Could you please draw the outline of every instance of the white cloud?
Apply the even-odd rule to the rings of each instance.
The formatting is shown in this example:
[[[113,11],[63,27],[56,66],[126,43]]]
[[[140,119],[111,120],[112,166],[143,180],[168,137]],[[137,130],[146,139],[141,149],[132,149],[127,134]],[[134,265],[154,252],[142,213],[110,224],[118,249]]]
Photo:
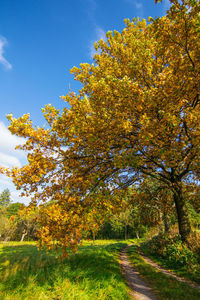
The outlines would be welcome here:
[[[12,69],[12,65],[6,60],[3,54],[4,52],[4,46],[8,45],[7,44],[7,40],[4,37],[0,36],[0,64],[2,64],[7,70]]]
[[[0,166],[10,168],[14,166],[19,167],[20,167],[26,163],[26,153],[23,151],[19,150],[15,150],[16,145],[22,145],[25,141],[25,139],[12,135],[5,125],[1,120],[0,122]],[[26,198],[18,196],[20,195],[20,191],[16,191],[14,184],[13,185],[12,180],[4,175],[0,174],[0,194],[4,189],[8,188],[10,190],[11,194],[11,200],[14,202],[21,202],[25,204],[29,204],[27,203],[31,200]]]
[[[11,134],[11,133],[6,126],[1,120],[0,123],[0,152],[8,154],[14,154],[18,156],[25,156],[25,154],[24,152],[19,150],[15,150],[15,147],[18,145],[22,145],[25,141],[25,139]]]
[[[96,27],[96,32],[98,40],[102,39],[105,40],[106,36],[106,35],[105,31],[101,28],[100,27]]]
[[[13,186],[13,184],[10,178],[9,178],[4,175],[0,174],[0,193],[5,189]]]
[[[143,18],[144,13],[143,9],[143,5],[142,2],[141,2],[137,0],[126,0],[124,1],[134,6],[136,9],[137,16],[140,16],[138,17]]]
[[[23,204],[28,205],[30,203],[31,199],[24,197],[22,197],[20,196],[21,192],[19,191],[11,191],[11,200],[12,202],[16,202],[25,203]]]
[[[161,9],[163,15],[166,15],[166,11],[169,10],[169,9],[171,5],[170,0],[163,0],[162,2],[157,4],[158,5],[160,5]]]
[[[89,55],[92,59],[96,52],[94,46],[94,44],[95,42],[100,40],[101,39],[105,40],[106,36],[105,36],[106,34],[104,30],[99,26],[97,24],[96,20],[95,13],[98,8],[98,4],[96,0],[81,0],[86,4],[85,6],[88,17],[88,18],[94,29],[95,33],[95,38],[90,41],[89,44]]]
[[[95,31],[96,35],[96,39],[91,42],[90,47],[90,57],[93,58],[94,54],[95,56],[96,51],[94,47],[94,43],[99,40],[101,39],[105,40],[106,39],[106,35],[105,31],[101,28],[102,27],[96,26]]]
[[[25,139],[12,135],[8,129],[3,122],[0,121],[0,166],[9,167],[15,166],[20,168],[22,164],[21,164],[20,160],[24,160],[25,158],[25,152],[20,150],[15,150],[16,145],[22,145],[25,141]]]
[[[13,156],[5,154],[1,152],[0,153],[0,166],[8,168],[11,167],[21,167],[21,163],[20,163],[19,159]]]
[[[171,4],[169,0],[165,0],[163,1],[164,7],[164,9],[167,10],[169,9]]]
[[[136,8],[137,10],[138,8],[138,10],[143,8],[143,4],[139,2],[135,1],[134,0],[134,4]]]

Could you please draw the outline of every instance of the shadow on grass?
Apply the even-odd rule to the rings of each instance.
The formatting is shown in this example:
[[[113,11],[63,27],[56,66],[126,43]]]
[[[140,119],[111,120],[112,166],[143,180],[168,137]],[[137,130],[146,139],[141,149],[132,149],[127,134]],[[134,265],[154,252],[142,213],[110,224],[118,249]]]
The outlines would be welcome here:
[[[68,280],[72,283],[79,283],[84,280],[86,280],[93,286],[97,285],[100,286],[102,282],[108,281],[113,277],[122,282],[122,278],[117,260],[117,255],[112,254],[116,253],[126,245],[123,243],[118,243],[116,244],[112,244],[108,246],[102,245],[103,246],[98,245],[84,246],[80,247],[79,252],[62,261],[56,258],[56,253],[37,250],[37,247],[33,245],[19,245],[3,246],[0,256],[0,272],[1,270],[0,280],[3,285],[3,291],[5,292],[14,290],[18,288],[23,289],[33,280],[36,286],[43,286],[45,285],[49,287],[48,289],[53,289],[58,281]]]

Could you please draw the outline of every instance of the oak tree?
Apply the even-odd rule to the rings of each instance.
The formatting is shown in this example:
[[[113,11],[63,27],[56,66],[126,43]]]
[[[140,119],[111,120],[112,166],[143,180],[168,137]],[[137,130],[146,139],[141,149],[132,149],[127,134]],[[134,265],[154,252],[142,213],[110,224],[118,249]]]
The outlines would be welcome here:
[[[122,32],[108,32],[106,41],[102,40],[95,44],[94,64],[85,63],[71,70],[75,77],[83,86],[78,94],[71,92],[62,98],[70,104],[70,109],[64,108],[62,112],[48,104],[42,111],[48,123],[48,128],[33,126],[28,114],[16,119],[11,115],[7,116],[11,122],[9,128],[12,133],[26,138],[26,145],[18,147],[28,151],[28,164],[22,168],[2,171],[11,177],[18,188],[24,189],[26,195],[33,194],[33,201],[47,201],[51,199],[56,201],[55,207],[47,212],[42,234],[45,242],[54,230],[56,237],[67,227],[66,231],[69,236],[79,238],[90,211],[102,211],[110,206],[116,207],[113,199],[114,191],[142,181],[147,175],[161,182],[171,190],[178,217],[179,231],[185,242],[191,230],[187,209],[183,195],[183,184],[200,178],[200,123],[199,119],[200,107],[199,103],[200,83],[200,0],[171,0],[171,6],[164,17],[154,19],[133,21],[125,20],[126,26]],[[64,239],[62,233],[61,243],[67,246],[75,239]]]

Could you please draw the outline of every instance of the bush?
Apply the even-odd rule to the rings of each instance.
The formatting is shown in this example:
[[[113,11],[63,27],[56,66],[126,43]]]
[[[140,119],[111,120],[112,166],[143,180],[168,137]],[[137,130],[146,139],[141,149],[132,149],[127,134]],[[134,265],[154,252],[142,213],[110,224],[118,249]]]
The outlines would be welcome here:
[[[164,255],[164,256],[168,258],[169,261],[178,266],[191,265],[196,264],[198,263],[197,258],[193,252],[189,249],[179,240],[175,242],[175,243],[167,245],[166,248]]]
[[[194,253],[196,253],[199,257],[200,259],[200,233],[194,232],[192,232],[189,237],[187,241],[188,248]]]
[[[160,234],[152,239],[152,240],[148,242],[147,246],[150,253],[154,255],[158,255],[165,259],[166,259],[172,264],[178,267],[178,266],[182,266],[186,265],[191,267],[198,264],[199,256],[197,252],[193,252],[191,248],[187,247],[181,240],[181,236],[177,235],[173,237],[168,235],[162,234],[163,235]]]
[[[147,243],[147,247],[150,253],[154,255],[158,255],[157,254],[162,257],[164,257],[165,249],[166,251],[166,246],[169,244],[170,240],[167,235],[161,235],[161,234],[159,235],[154,237]]]

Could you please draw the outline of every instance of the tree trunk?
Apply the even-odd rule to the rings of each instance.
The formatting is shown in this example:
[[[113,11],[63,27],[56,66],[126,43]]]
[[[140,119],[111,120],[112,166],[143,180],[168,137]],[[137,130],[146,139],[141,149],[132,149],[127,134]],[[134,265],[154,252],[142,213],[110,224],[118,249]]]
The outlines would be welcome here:
[[[169,223],[169,217],[168,216],[164,211],[163,216],[164,230],[165,233],[168,233],[170,228]]]
[[[163,221],[163,215],[161,211],[162,210],[159,210],[159,214],[160,222],[158,226],[159,230],[159,234],[161,234],[161,236],[164,232]]]
[[[23,242],[24,238],[27,234],[27,232],[23,232],[20,242]]]
[[[93,244],[95,241],[95,231],[92,231],[93,240]]]
[[[127,225],[125,225],[125,241],[127,238]]]
[[[174,185],[173,194],[173,196],[177,213],[178,221],[179,233],[183,242],[186,242],[188,237],[191,232],[191,227],[188,215],[188,213],[184,197],[183,196],[181,183]]]

